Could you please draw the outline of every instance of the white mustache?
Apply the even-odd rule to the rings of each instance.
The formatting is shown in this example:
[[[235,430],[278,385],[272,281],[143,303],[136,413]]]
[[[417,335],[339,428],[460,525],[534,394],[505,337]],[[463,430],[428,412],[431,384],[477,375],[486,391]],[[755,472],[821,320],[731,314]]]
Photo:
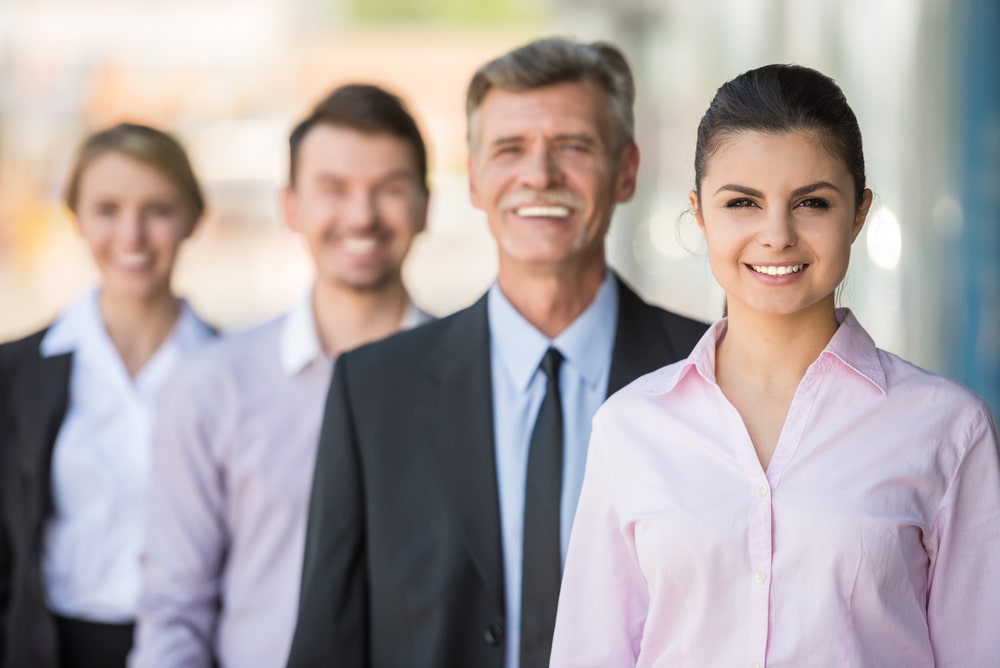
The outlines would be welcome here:
[[[584,207],[581,199],[571,192],[563,189],[539,191],[523,190],[509,194],[500,201],[500,209],[505,210],[513,209],[527,204],[542,203],[560,205],[575,209]]]

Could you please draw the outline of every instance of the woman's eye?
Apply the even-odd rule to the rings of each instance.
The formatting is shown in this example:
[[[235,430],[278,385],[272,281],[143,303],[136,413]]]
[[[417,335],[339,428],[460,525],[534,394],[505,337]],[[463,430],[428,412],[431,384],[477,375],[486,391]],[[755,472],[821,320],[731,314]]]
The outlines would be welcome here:
[[[748,208],[756,206],[756,203],[752,200],[748,198],[735,198],[737,199],[730,200],[725,204],[726,208]]]
[[[829,208],[829,203],[825,200],[821,198],[808,198],[800,202],[799,206],[802,206],[806,208],[821,209],[825,209]]]
[[[98,203],[94,208],[94,210],[97,215],[106,217],[109,216],[114,216],[117,212],[118,208],[116,204],[109,202]]]

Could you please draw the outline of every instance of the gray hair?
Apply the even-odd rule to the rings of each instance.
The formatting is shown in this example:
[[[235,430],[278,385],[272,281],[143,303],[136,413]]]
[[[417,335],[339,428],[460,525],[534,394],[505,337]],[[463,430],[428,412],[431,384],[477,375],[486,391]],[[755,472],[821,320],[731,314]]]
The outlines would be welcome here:
[[[473,148],[477,130],[478,110],[487,93],[494,87],[515,92],[527,91],[561,83],[592,81],[607,93],[609,118],[611,125],[611,149],[617,151],[633,140],[635,85],[629,64],[618,48],[606,42],[580,43],[566,38],[552,37],[534,41],[498,57],[479,68],[470,82],[466,95],[467,137],[469,148]]]

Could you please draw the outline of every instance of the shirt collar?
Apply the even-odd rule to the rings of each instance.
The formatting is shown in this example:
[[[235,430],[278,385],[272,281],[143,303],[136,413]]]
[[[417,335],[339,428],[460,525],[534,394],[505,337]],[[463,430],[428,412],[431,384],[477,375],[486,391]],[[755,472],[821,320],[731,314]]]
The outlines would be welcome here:
[[[283,371],[290,376],[297,374],[314,361],[325,357],[319,339],[312,306],[312,291],[308,291],[292,308],[282,324],[279,341],[280,358]]]
[[[310,292],[297,302],[288,314],[282,326],[280,336],[280,358],[283,371],[290,376],[297,374],[314,361],[326,359],[319,338],[312,305],[313,291]],[[409,301],[400,322],[400,329],[409,329],[434,319]]]
[[[76,300],[57,317],[41,342],[40,349],[42,355],[48,357],[80,351],[91,348],[107,335],[99,307],[99,289],[92,289]],[[180,299],[180,313],[177,323],[164,345],[176,345],[182,352],[202,342],[211,335],[212,329],[198,317],[186,299]]]
[[[431,321],[434,317],[416,306],[411,300],[407,304],[400,322],[400,330],[407,330]]]
[[[868,380],[884,394],[888,389],[884,370],[879,357],[878,350],[872,338],[856,319],[852,312],[846,308],[839,308],[836,313],[840,326],[823,352],[824,354],[834,356],[848,367]]]
[[[607,272],[594,300],[568,328],[552,341],[524,318],[509,301],[495,282],[491,287],[487,297],[488,318],[491,340],[516,387],[525,392],[549,346],[557,348],[563,356],[565,363],[576,369],[587,383],[592,385],[601,381],[610,365],[610,352],[613,347],[618,308],[618,293],[614,276]]]
[[[831,356],[873,384],[884,394],[887,390],[886,378],[875,343],[848,308],[837,308],[835,314],[840,325],[827,345],[821,353],[820,358]],[[688,358],[654,373],[647,388],[654,393],[666,393],[673,389],[689,371],[694,370],[708,382],[715,384],[716,347],[724,337],[728,326],[728,318],[723,318],[712,325],[695,346]]]

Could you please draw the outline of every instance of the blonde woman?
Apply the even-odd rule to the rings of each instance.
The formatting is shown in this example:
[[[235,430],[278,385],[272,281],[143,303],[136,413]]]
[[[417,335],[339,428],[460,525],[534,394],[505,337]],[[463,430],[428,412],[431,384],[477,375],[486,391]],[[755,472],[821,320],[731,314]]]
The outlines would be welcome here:
[[[143,533],[155,406],[161,386],[183,357],[212,337],[214,333],[171,288],[171,278],[180,245],[192,233],[205,208],[202,193],[182,146],[169,135],[144,125],[120,124],[90,136],[81,146],[64,196],[98,269],[100,281],[41,331],[0,347],[0,452],[3,461],[0,527],[0,663],[6,666],[123,666],[132,641],[134,610],[139,588],[139,554]]]

